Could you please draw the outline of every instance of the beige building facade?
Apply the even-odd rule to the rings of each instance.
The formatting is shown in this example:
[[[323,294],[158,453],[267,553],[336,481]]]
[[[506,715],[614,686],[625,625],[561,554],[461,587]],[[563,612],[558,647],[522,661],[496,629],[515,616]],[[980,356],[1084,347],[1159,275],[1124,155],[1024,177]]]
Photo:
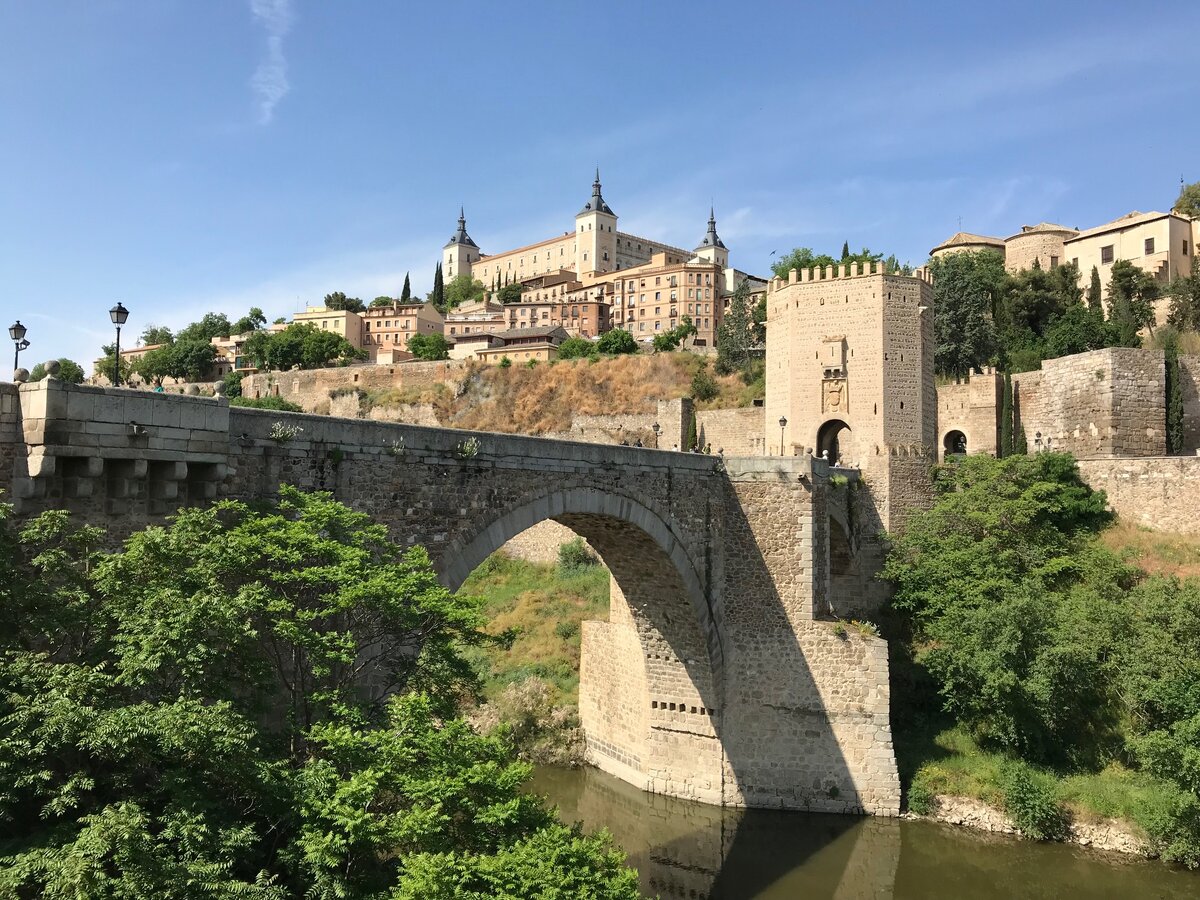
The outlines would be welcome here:
[[[389,363],[402,358],[397,354],[408,354],[408,340],[415,335],[443,334],[444,328],[444,316],[430,303],[412,303],[381,307],[371,307],[359,316],[361,323],[361,346],[371,354],[371,361]]]

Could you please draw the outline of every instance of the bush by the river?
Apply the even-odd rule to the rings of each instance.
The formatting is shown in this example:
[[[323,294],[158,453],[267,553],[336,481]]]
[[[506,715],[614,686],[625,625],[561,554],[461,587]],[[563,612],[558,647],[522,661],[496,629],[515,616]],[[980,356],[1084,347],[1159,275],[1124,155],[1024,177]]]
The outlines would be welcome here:
[[[103,551],[100,530],[76,525],[65,511],[48,512],[19,529],[0,505],[0,897],[205,897],[210,898],[576,896],[635,898],[637,879],[608,840],[565,827],[537,799],[519,790],[531,772],[505,736],[481,736],[454,715],[457,705],[479,685],[460,648],[484,641],[479,602],[440,587],[424,550],[398,548],[381,527],[326,496],[283,487],[278,502],[260,509],[228,500],[132,535],[118,551]]]
[[[1164,857],[1195,867],[1200,859],[1200,580],[1147,575],[1107,548],[1096,537],[1112,520],[1104,495],[1082,483],[1072,456],[1049,453],[1001,459],[972,456],[936,470],[936,505],[914,516],[895,542],[884,572],[895,587],[892,628],[901,645],[896,667],[898,730],[914,733],[939,714],[953,728],[963,729],[980,751],[999,753],[1037,769],[1012,768],[994,778],[1014,816],[1028,825],[1027,833],[1054,835],[1054,813],[1038,771],[1064,779],[1128,769],[1138,771],[1142,786],[1153,781],[1154,802],[1130,801],[1120,813],[1138,822]],[[918,777],[922,793],[934,776]]]

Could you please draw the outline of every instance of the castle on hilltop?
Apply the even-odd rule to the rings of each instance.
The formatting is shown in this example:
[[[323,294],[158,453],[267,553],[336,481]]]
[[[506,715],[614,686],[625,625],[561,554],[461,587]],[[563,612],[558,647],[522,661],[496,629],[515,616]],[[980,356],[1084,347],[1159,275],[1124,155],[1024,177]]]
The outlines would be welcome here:
[[[591,195],[577,214],[570,232],[499,253],[485,254],[467,232],[465,213],[460,210],[457,229],[442,251],[443,278],[449,280],[464,274],[472,276],[493,292],[512,284],[521,284],[521,300],[505,308],[509,328],[560,326],[570,334],[594,338],[610,328],[626,328],[638,341],[649,342],[658,334],[677,328],[687,317],[697,329],[692,345],[700,349],[713,347],[726,300],[744,279],[750,278],[753,291],[763,292],[766,282],[729,267],[729,250],[717,233],[715,214],[711,208],[706,233],[693,251],[617,230],[618,216],[604,198],[597,169]]]

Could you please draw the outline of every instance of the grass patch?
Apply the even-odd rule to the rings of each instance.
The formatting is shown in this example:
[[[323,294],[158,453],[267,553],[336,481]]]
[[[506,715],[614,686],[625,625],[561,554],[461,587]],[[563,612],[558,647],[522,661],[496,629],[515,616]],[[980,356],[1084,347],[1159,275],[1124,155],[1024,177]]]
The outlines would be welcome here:
[[[1171,575],[1182,578],[1200,576],[1200,535],[1189,535],[1158,531],[1127,521],[1118,520],[1099,536],[1102,544],[1152,574]]]
[[[483,680],[485,699],[494,699],[509,685],[534,675],[545,680],[554,690],[553,703],[577,704],[582,620],[607,618],[609,597],[609,572],[602,564],[568,568],[513,559],[500,552],[492,555],[465,581],[462,591],[485,599],[484,608],[490,634],[510,634],[513,643],[508,647],[471,648],[468,655]]]

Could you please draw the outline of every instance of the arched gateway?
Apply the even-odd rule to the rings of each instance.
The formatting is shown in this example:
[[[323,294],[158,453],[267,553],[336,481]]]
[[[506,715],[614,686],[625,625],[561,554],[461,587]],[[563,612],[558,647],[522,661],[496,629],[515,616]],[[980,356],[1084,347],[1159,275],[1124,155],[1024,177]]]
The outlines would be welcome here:
[[[831,575],[829,523],[839,505],[864,493],[832,489],[827,464],[809,457],[735,459],[245,409],[216,400],[43,382],[0,386],[0,489],[12,492],[21,517],[63,506],[119,535],[154,521],[176,508],[228,497],[251,499],[274,495],[280,482],[326,491],[386,525],[398,544],[426,546],[444,584],[456,588],[479,563],[515,535],[546,518],[560,522],[588,539],[614,574],[609,621],[584,623],[580,708],[590,761],[645,789],[721,804],[897,814],[899,787],[890,739],[886,643],[821,620],[858,567],[859,540],[835,542],[837,560]]]

